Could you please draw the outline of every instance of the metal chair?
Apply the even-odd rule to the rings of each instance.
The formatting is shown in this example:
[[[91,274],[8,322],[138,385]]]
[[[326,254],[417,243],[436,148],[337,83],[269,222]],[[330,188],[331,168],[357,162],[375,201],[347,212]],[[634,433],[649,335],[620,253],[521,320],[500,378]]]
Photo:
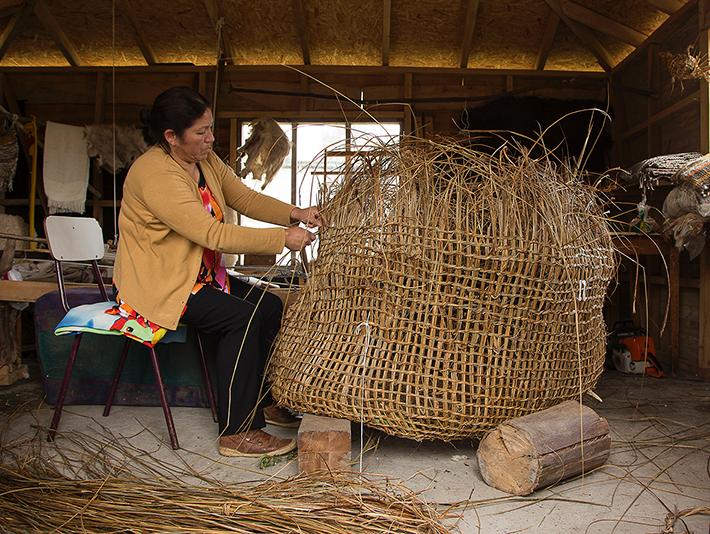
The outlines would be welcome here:
[[[62,305],[67,315],[72,312],[99,315],[105,315],[106,306],[115,305],[115,301],[109,301],[97,262],[104,257],[104,247],[102,231],[97,220],[89,217],[72,217],[51,215],[45,219],[45,230],[51,255],[55,261],[58,287]],[[67,261],[90,261],[103,302],[70,308],[67,298],[61,263]],[[65,330],[61,333],[68,333],[75,336],[54,410],[48,437],[50,441],[55,438],[74,365],[82,338],[86,332],[78,329],[69,332]],[[179,446],[170,409],[166,397],[155,348],[149,347],[154,373],[167,426],[172,448],[177,450]],[[108,417],[126,359],[130,341],[141,343],[126,336],[126,338],[105,406],[103,415]],[[198,341],[204,381],[208,396],[213,418],[217,422],[216,404],[201,340],[198,333]],[[110,335],[122,335],[119,331],[90,329],[90,333]],[[181,325],[178,330],[187,328]]]

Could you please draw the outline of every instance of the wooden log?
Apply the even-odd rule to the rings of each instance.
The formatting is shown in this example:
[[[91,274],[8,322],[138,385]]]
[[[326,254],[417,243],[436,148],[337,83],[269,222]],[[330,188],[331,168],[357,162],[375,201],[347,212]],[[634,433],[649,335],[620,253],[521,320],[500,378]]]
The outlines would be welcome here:
[[[554,407],[526,416],[508,420],[486,435],[479,445],[477,456],[481,474],[487,484],[505,492],[517,495],[527,495],[538,489],[594,469],[604,464],[609,456],[611,442],[608,423],[590,408],[573,401],[566,401]]]
[[[351,449],[351,428],[349,420],[324,417],[306,414],[303,418],[298,431],[298,455],[300,471],[311,475],[321,473],[344,472],[350,471]]]

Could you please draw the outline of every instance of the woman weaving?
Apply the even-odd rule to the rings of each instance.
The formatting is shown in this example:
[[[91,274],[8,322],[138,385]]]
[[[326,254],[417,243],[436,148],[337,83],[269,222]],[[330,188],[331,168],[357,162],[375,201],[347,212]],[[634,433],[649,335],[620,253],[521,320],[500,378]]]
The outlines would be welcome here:
[[[179,322],[218,336],[217,360],[219,431],[219,453],[228,456],[255,456],[284,454],[295,448],[295,441],[276,437],[261,430],[268,423],[292,427],[297,421],[290,413],[271,404],[270,395],[261,391],[265,364],[281,322],[282,304],[279,298],[228,276],[222,258],[222,253],[276,254],[285,247],[297,252],[315,240],[316,235],[296,225],[301,221],[310,227],[321,226],[323,219],[316,207],[302,209],[256,192],[246,187],[213,151],[212,113],[206,98],[188,87],[176,87],[159,94],[145,120],[149,139],[155,145],[133,163],[125,181],[119,221],[120,237],[114,271],[114,281],[122,314],[140,318],[153,331],[153,342],[157,342],[167,329],[175,329]],[[227,205],[248,217],[287,228],[249,228],[225,223],[223,213]]]

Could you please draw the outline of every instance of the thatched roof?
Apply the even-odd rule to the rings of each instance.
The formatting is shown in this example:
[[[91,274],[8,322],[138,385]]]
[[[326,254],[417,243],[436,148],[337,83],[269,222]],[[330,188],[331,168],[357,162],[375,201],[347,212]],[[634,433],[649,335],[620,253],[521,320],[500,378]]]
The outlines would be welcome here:
[[[636,48],[673,13],[685,7],[687,0],[357,0],[147,0],[0,0],[0,67],[31,66],[125,66],[166,63],[216,64],[218,52],[218,27],[222,27],[222,54],[228,63],[250,65],[286,64],[451,67],[593,71],[611,69]]]

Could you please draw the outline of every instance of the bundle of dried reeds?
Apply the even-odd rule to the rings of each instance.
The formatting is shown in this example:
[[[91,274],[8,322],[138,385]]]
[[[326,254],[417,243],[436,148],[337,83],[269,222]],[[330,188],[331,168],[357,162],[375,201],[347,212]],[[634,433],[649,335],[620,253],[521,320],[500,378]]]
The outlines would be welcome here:
[[[710,64],[708,61],[708,56],[696,52],[694,45],[690,45],[683,53],[659,52],[659,56],[666,66],[671,76],[672,85],[679,81],[683,90],[683,81],[703,79],[710,82]]]
[[[605,329],[602,316],[603,297],[616,267],[610,234],[595,191],[581,182],[576,169],[546,157],[533,159],[524,151],[499,150],[492,156],[467,143],[409,139],[401,146],[379,146],[347,160],[338,179],[322,190],[324,208],[332,225],[320,233],[319,256],[298,301],[290,307],[270,364],[273,392],[280,402],[298,411],[347,418],[407,438],[451,440],[481,435],[505,420],[546,408],[592,389],[602,369],[605,350]]]
[[[187,464],[171,464],[158,460],[144,451],[133,450],[115,437],[66,434],[60,444],[42,449],[42,439],[11,445],[0,445],[0,532],[201,532],[273,533],[292,532],[323,534],[400,532],[405,533],[445,533],[449,531],[441,521],[449,512],[440,513],[403,486],[387,480],[348,478],[313,479],[303,476],[280,480],[227,484],[192,471]]]

